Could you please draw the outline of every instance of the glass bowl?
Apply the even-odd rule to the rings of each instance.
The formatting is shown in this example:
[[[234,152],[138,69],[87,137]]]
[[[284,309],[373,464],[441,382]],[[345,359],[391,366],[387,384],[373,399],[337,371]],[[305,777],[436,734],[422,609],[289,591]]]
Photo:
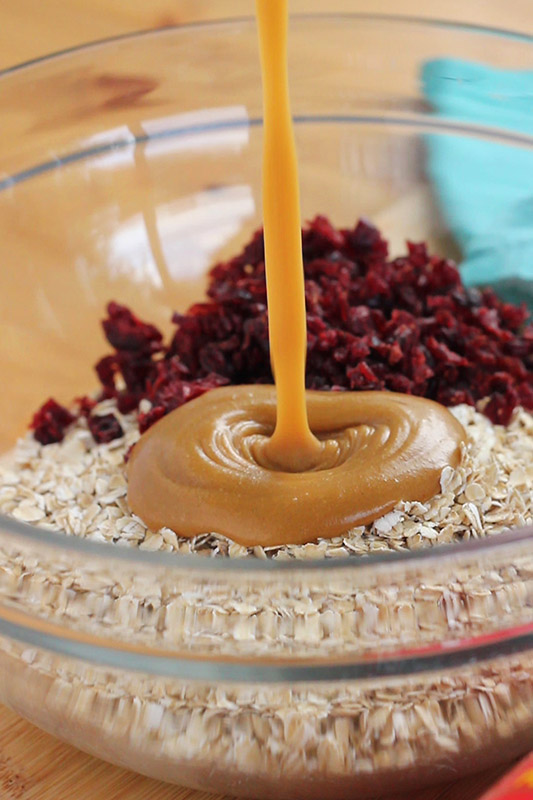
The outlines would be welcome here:
[[[250,797],[305,798],[371,796],[453,778],[517,756],[533,746],[533,529],[416,552],[360,558],[280,562],[181,556],[93,542],[1,516],[0,521],[0,699],[34,723],[94,755],[155,777],[208,790]],[[107,300],[115,298],[168,331],[171,313],[201,298],[208,267],[236,250],[260,223],[261,100],[255,24],[246,19],[145,33],[82,47],[9,70],[0,75],[0,367],[6,390],[0,394],[0,438],[5,453],[25,430],[32,412],[50,394],[65,402],[96,388],[92,367],[105,348],[99,324]],[[290,64],[304,219],[325,212],[337,225],[350,225],[361,215],[374,219],[399,253],[406,239],[424,239],[442,255],[460,258],[470,239],[457,229],[443,189],[439,144],[450,144],[443,174],[462,175],[454,144],[477,143],[520,163],[533,153],[533,138],[512,118],[480,119],[432,104],[420,81],[428,63],[457,58],[505,69],[532,68],[533,42],[528,36],[413,19],[341,15],[300,17],[292,21]],[[499,217],[498,198],[521,178],[507,172],[507,186],[488,165],[480,195]],[[485,283],[488,276],[476,261],[471,282]],[[514,261],[507,259],[505,287],[513,277]]]

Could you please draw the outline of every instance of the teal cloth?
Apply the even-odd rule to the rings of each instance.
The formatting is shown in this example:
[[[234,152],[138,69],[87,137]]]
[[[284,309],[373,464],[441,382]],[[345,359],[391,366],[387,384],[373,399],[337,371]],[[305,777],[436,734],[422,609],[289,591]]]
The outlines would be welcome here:
[[[501,283],[508,286],[515,299],[522,299],[522,293],[533,295],[533,140],[529,148],[512,143],[497,143],[465,135],[447,134],[431,134],[427,138],[429,172],[445,219],[461,248],[464,256],[461,266],[464,281],[469,285]],[[494,130],[533,136],[533,71],[511,71],[454,59],[441,59],[428,62],[423,66],[421,78],[424,95],[440,117],[469,125],[487,126]]]

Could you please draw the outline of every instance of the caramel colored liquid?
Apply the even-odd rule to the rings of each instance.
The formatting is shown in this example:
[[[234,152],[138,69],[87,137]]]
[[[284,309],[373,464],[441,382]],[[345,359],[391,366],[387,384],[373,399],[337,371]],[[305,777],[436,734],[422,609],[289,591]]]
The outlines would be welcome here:
[[[132,453],[129,464],[129,493],[131,506],[154,531],[165,525],[187,537],[214,530],[246,546],[304,543],[320,537],[334,537],[386,514],[401,500],[426,501],[439,492],[442,469],[449,464],[457,466],[464,429],[445,407],[424,399],[388,392],[307,392],[311,426],[318,436],[319,460],[313,469],[300,472],[281,471],[271,460],[270,442],[276,416],[276,395],[272,386],[237,386],[213,390],[169,414],[146,432]]]
[[[212,391],[169,414],[146,432],[134,449],[128,465],[129,505],[153,530],[166,526],[187,537],[214,531],[247,546],[304,543],[320,537],[334,537],[357,525],[369,523],[393,508],[400,501],[426,501],[439,491],[442,468],[458,463],[465,431],[448,410],[432,401],[385,392],[323,393],[305,392],[306,319],[297,162],[289,98],[287,64],[288,0],[256,0],[263,76],[264,115],[263,211],[271,357],[276,387],[229,387]]]
[[[287,58],[288,0],[256,0],[263,80],[264,126],[263,181],[263,202],[265,257],[271,359],[277,391],[277,412],[275,429],[267,447],[271,461],[290,471],[305,470],[317,462],[320,454],[319,442],[309,428],[305,392],[306,318],[302,248],[298,170],[289,94]]]

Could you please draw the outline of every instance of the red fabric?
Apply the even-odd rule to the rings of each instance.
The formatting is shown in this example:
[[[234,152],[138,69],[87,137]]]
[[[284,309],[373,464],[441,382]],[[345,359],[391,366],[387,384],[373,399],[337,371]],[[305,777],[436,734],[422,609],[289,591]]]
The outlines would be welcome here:
[[[481,800],[533,800],[533,753],[526,758],[520,764],[504,777],[500,782],[481,798]]]

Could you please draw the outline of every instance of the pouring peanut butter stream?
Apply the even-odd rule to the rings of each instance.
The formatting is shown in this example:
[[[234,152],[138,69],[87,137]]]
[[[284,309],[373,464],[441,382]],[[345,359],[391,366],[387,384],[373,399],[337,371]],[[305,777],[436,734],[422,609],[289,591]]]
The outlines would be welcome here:
[[[465,431],[449,410],[430,400],[388,392],[305,392],[306,322],[298,173],[288,85],[287,56],[288,0],[256,0],[263,79],[264,117],[263,194],[265,257],[271,360],[276,386],[240,386],[215,389],[171,412],[147,431],[134,448],[128,464],[128,499],[131,507],[154,531],[166,526],[185,537],[216,531],[245,546],[295,544],[341,535],[352,527],[368,523],[388,512],[400,501],[426,501],[439,492],[442,468],[458,464]]]

